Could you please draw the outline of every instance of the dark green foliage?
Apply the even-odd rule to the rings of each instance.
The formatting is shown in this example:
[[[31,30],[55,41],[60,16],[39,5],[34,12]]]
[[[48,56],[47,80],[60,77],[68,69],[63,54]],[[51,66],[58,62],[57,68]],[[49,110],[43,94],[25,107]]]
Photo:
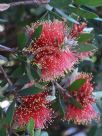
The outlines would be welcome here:
[[[75,80],[68,88],[68,91],[72,92],[77,90],[81,88],[82,87],[86,80],[84,79],[79,79]]]
[[[44,91],[44,87],[47,86],[47,88],[51,94],[51,82],[47,83],[47,82],[40,81],[41,73],[41,69],[35,64],[33,65],[31,64],[34,59],[34,55],[32,56],[27,54],[23,49],[29,46],[32,40],[35,42],[40,36],[42,32],[43,26],[41,25],[37,27],[31,37],[27,35],[26,29],[26,25],[29,25],[34,22],[40,20],[53,20],[55,19],[64,20],[68,27],[68,31],[69,33],[74,23],[78,24],[83,22],[87,22],[87,27],[92,27],[95,29],[90,33],[83,33],[77,38],[78,46],[73,47],[73,51],[81,52],[94,51],[98,50],[94,56],[88,60],[81,62],[79,66],[79,70],[82,71],[92,72],[94,75],[94,79],[96,83],[94,85],[97,92],[102,90],[102,31],[102,0],[51,0],[48,6],[43,5],[39,6],[33,4],[31,5],[21,5],[10,8],[4,12],[0,12],[0,65],[2,65],[5,72],[12,83],[12,86],[8,85],[8,83],[2,72],[0,70],[0,103],[6,100],[10,101],[10,105],[6,111],[0,107],[0,136],[8,136],[8,132],[10,136],[16,135],[13,133],[15,132],[20,135],[25,136],[24,132],[27,128],[27,130],[31,136],[40,136],[42,129],[34,130],[35,124],[34,120],[32,118],[23,130],[21,134],[20,134],[13,125],[13,117],[15,109],[18,104],[15,99],[19,96],[23,97],[21,96],[33,95]],[[55,87],[58,92],[54,101],[52,101],[54,110],[60,114],[61,119],[63,119],[65,112],[65,104],[63,96],[61,90]],[[47,129],[47,131],[51,132],[51,136],[62,136],[62,130],[67,130],[67,127],[72,127],[73,125],[71,123],[66,125],[65,122],[61,122],[61,124],[57,124],[54,122],[52,126]],[[95,125],[94,121],[90,126],[87,126],[88,130],[87,136],[101,136],[102,132],[102,125],[101,121]],[[85,79],[78,79],[72,83],[69,87],[67,87],[62,84],[65,88],[67,88],[67,93],[71,92],[76,91],[82,87],[85,82]],[[68,98],[68,102],[72,104],[79,109],[83,109],[82,105],[74,98],[72,97]],[[31,82],[32,80],[36,80],[36,84],[31,87],[24,89],[24,85]],[[101,99],[97,99],[97,104],[101,115],[102,112],[102,103]],[[0,0],[0,4],[3,3],[16,2],[21,0]],[[59,83],[62,79],[58,79]],[[77,126],[75,127],[81,128],[81,126]],[[78,129],[81,131],[83,129]],[[27,62],[29,59],[29,63]],[[4,30],[1,29],[4,28]],[[56,134],[55,130],[56,128]],[[13,94],[13,99],[12,97]]]
[[[29,134],[32,136],[34,136],[34,129],[35,123],[34,125],[34,120],[31,118],[27,125],[27,129]]]
[[[41,34],[43,26],[41,25],[39,25],[35,30],[32,36],[32,40],[36,41],[39,37]]]
[[[102,5],[102,0],[74,0],[75,3],[81,5],[96,6],[94,7]]]
[[[71,104],[80,109],[82,109],[82,106],[79,102],[74,99],[76,98],[70,98],[69,100]]]
[[[36,94],[42,91],[42,88],[39,88],[34,86],[26,89],[22,89],[19,93],[19,95],[23,96]]]
[[[11,124],[13,120],[13,118],[15,107],[15,101],[13,101],[8,108],[7,112],[6,113],[5,123],[8,125],[12,125]]]

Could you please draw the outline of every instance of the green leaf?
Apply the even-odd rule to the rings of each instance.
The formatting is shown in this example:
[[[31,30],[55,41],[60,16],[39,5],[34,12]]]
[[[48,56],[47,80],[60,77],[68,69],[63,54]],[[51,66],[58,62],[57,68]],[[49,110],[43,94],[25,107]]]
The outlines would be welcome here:
[[[19,48],[22,49],[24,48],[28,40],[28,38],[25,32],[21,32],[19,33],[18,34],[18,38],[17,36],[18,40],[17,38],[18,42]]]
[[[102,0],[74,0],[75,3],[81,5],[96,6],[94,7],[101,6],[102,4]]]
[[[3,129],[6,124],[5,118],[1,118],[3,119],[0,119],[0,122],[3,122],[1,123],[0,124],[0,129],[1,131],[2,127]]]
[[[0,136],[6,136],[6,130],[7,129],[4,128],[0,129]]]
[[[95,136],[96,132],[98,128],[97,126],[93,126],[87,134],[87,136]]]
[[[20,76],[18,80],[17,78],[17,82],[16,80],[15,85],[23,85],[29,82],[30,81],[28,77],[28,75],[24,74],[26,75],[22,75],[21,78]]]
[[[0,106],[0,119],[2,119],[3,114],[3,110]]]
[[[31,73],[32,77],[33,75],[34,80],[40,80],[41,76],[41,69],[36,65],[34,65],[30,67]]]
[[[69,3],[71,3],[71,0],[59,0],[61,1],[57,0],[51,0],[50,4],[55,7],[61,8],[64,9],[68,6]]]
[[[6,119],[5,117],[6,124],[11,125],[13,118],[14,111],[15,109],[15,101],[13,101],[9,107],[6,113]]]
[[[27,125],[27,129],[30,135],[30,136],[34,136],[34,130],[35,124],[33,119],[31,118],[28,123]]]
[[[36,41],[40,36],[42,31],[43,25],[39,25],[35,30],[32,36],[32,40]]]
[[[16,58],[17,61],[26,62],[27,59],[24,55],[18,54]],[[24,66],[24,65],[23,64],[23,66]]]
[[[93,51],[97,49],[97,47],[91,44],[80,44],[74,48],[72,48],[78,52],[82,52]]]
[[[0,122],[3,122],[1,123],[0,124],[0,129],[1,129],[4,127],[5,123],[4,112],[2,108],[0,106]],[[1,131],[2,130],[0,130],[0,131]],[[0,132],[0,134],[1,134],[1,133]]]
[[[40,86],[43,86],[41,87],[48,85],[48,82],[39,82]]]
[[[92,38],[92,34],[88,33],[82,33],[79,38],[78,41],[79,42],[85,42],[91,39]]]
[[[36,94],[42,91],[43,91],[43,89],[38,87],[33,86],[31,87],[26,89],[22,89],[19,93],[19,95],[24,96]]]
[[[56,112],[57,111],[58,113],[58,110],[60,114],[62,118],[63,118],[65,114],[64,107],[64,103],[62,99],[61,98],[59,91],[58,92],[58,93],[56,97],[57,97],[56,100],[52,105]]]
[[[17,67],[12,73],[12,77],[14,78],[18,78],[22,76],[23,76],[23,74],[25,71],[24,65],[21,65]]]
[[[0,96],[0,102],[3,101],[5,97],[4,96]],[[1,87],[0,86],[0,88],[1,88]]]
[[[72,104],[76,107],[80,109],[82,109],[83,108],[81,104],[73,98],[72,97],[69,99],[71,104]]]
[[[60,97],[60,93],[59,92],[58,100],[59,110],[62,118],[63,117],[64,117],[65,114],[63,105]]]
[[[73,6],[70,6],[69,8],[71,11],[72,12],[78,15],[79,16],[89,19],[95,18],[99,17],[95,14],[96,13],[90,12],[81,8],[77,8]]]
[[[79,79],[75,80],[68,88],[68,91],[72,92],[77,90],[81,87],[82,87],[86,80],[84,79]]]

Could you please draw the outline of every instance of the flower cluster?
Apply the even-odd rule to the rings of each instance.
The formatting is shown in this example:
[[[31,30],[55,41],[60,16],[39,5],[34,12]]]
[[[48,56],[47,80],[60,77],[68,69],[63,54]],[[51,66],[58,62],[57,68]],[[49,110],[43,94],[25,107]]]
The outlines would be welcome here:
[[[31,28],[28,29],[30,36],[38,26],[41,25],[43,26],[42,32],[40,36],[36,41],[37,42],[32,42],[32,46],[28,48],[28,52],[33,54],[34,56],[34,62],[41,65],[42,71],[42,76],[41,78],[46,81],[52,80],[59,77],[59,76],[63,76],[65,71],[69,71],[73,69],[74,64],[76,64],[78,60],[75,53],[70,49],[72,48],[67,46],[69,45],[66,45],[66,50],[63,50],[61,49],[65,43],[66,35],[67,31],[67,27],[65,26],[64,22],[56,20],[52,22],[51,21],[47,22],[34,23],[33,25],[33,29]]]
[[[79,59],[82,59],[90,55],[92,53],[87,52],[83,53],[80,53],[80,54],[72,50],[74,46],[77,46],[77,42],[76,39],[86,26],[86,23],[84,23],[80,25],[74,24],[74,25],[70,33],[66,32],[68,31],[67,25],[66,27],[65,24],[63,21],[54,20],[53,22],[49,21],[50,22],[38,22],[33,24],[32,27],[28,27],[28,31],[29,35],[32,35],[38,26],[42,25],[42,31],[40,37],[35,41],[30,44],[32,45],[28,47],[27,51],[32,54],[33,54],[34,58],[34,63],[41,65],[42,73],[41,79],[45,80],[46,81],[54,80],[54,79],[64,75],[65,72],[68,71],[72,70],[74,65],[78,62]]]
[[[27,48],[27,52],[29,52],[33,57],[33,63],[37,63],[36,64],[41,66],[42,73],[41,78],[42,80],[47,81],[53,80],[59,77],[64,75],[66,71],[71,71],[76,63],[78,63],[79,60],[84,58],[92,54],[91,52],[87,52],[81,53],[77,52],[72,48],[78,45],[77,40],[77,38],[86,26],[86,23],[82,23],[81,25],[74,24],[74,25],[70,33],[68,33],[68,29],[64,22],[62,21],[54,20],[53,22],[49,21],[39,22],[32,24],[32,27],[28,27],[28,32],[30,36],[32,36],[36,29],[41,25],[42,25],[42,31],[40,37],[31,42],[30,46]],[[21,104],[17,108],[14,115],[14,119],[21,127],[29,122],[30,118],[33,118],[35,122],[35,127],[38,128],[44,128],[49,121],[49,124],[52,120],[52,117],[53,111],[49,106],[49,101],[47,100],[48,96],[45,92],[29,96],[25,96],[21,98]],[[69,92],[69,95],[74,98],[78,101],[82,107],[82,109],[80,109],[72,104],[69,104],[67,108],[66,109],[65,119],[70,121],[71,120],[72,120],[76,123],[81,124],[85,124],[89,122],[95,118],[97,118],[97,114],[94,110],[92,106],[92,103],[94,103],[94,99],[92,97],[93,88],[93,84],[91,82],[92,78],[91,75],[83,73],[79,73],[75,78],[75,80],[80,79],[85,79],[85,83],[79,89],[72,92]],[[27,84],[32,86],[34,84]]]
[[[44,91],[44,93],[37,94],[29,96],[25,96],[21,98],[21,105],[19,106],[18,107],[15,112],[14,117],[15,122],[20,126],[23,126],[27,124],[31,118],[34,119],[35,123],[35,128],[43,128],[47,126],[47,123],[51,123],[52,119],[53,110],[49,107],[48,101],[46,99],[47,95]]]
[[[91,75],[85,73],[81,73],[77,75],[75,80],[80,79],[85,79],[85,82],[79,89],[74,91],[75,92],[70,92],[70,95],[78,101],[76,102],[79,102],[80,103],[82,107],[81,109],[77,107],[72,104],[69,104],[69,105],[66,110],[66,114],[65,119],[74,121],[74,123],[81,124],[87,124],[87,123],[92,121],[93,119],[97,118],[97,114],[94,109],[93,110],[92,103],[96,102],[95,101],[93,97],[92,99],[93,85],[91,82],[91,78],[92,79]]]

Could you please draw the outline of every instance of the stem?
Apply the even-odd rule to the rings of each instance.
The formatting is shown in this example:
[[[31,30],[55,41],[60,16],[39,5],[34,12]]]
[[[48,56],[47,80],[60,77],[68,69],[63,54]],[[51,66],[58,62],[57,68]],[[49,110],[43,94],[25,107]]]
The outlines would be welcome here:
[[[2,45],[0,43],[0,51],[5,51],[10,52],[14,52],[17,51],[13,48],[10,48]]]
[[[65,95],[69,98],[73,97],[69,94],[68,94],[67,90],[62,87],[59,83],[55,82],[55,83],[59,90],[60,88],[61,92],[61,93]]]
[[[31,73],[30,61],[31,60],[27,59],[27,64],[26,68],[27,74],[29,78],[29,79],[31,82],[35,80],[34,79]]]
[[[11,87],[13,84],[9,78],[7,74],[4,70],[2,66],[0,64],[0,70],[3,74],[5,78]]]
[[[49,11],[47,11],[43,14],[45,15],[41,15],[43,16],[39,19],[42,20],[48,15]]]
[[[54,84],[54,82],[52,82],[52,96],[55,96],[55,92],[56,92]]]
[[[78,134],[83,131],[83,132],[87,129],[85,128],[81,128],[79,129],[74,132],[70,134],[67,135],[69,136],[73,136],[77,134]]]
[[[65,92],[67,90],[63,88],[60,84],[56,82],[55,85],[56,83],[56,85],[60,90]]]
[[[50,2],[49,0],[27,0],[29,1],[24,1],[12,2],[10,3],[10,7],[13,7],[21,5],[33,5],[38,4],[36,5],[46,4]]]

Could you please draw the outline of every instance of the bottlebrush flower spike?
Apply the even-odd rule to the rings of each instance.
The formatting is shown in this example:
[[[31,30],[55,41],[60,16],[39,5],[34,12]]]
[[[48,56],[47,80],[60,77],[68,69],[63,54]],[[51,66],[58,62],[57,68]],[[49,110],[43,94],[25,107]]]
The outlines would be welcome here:
[[[69,92],[71,96],[77,100],[82,106],[83,107],[82,109],[78,108],[71,104],[69,104],[69,105],[66,109],[65,119],[74,121],[74,123],[79,124],[86,124],[90,122],[94,119],[97,119],[98,117],[96,112],[93,108],[92,105],[95,101],[93,97],[92,99],[93,85],[91,82],[92,78],[91,75],[83,73],[78,74],[80,73],[78,73],[77,77],[76,75],[76,80],[79,79],[85,79],[86,81],[80,89],[76,90],[73,92]]]
[[[79,37],[81,33],[86,33],[86,29],[89,29],[87,27],[87,23],[83,22],[82,24],[74,24],[70,33],[68,36],[68,39],[72,39],[72,40]],[[83,52],[79,52],[81,53],[77,52],[78,59],[79,58],[81,60],[82,60],[93,55],[95,51],[87,51]],[[86,44],[86,46],[88,46],[87,43],[83,43],[81,44]],[[91,30],[92,30],[92,29],[91,28]],[[77,46],[77,45],[76,44],[76,46]]]
[[[87,106],[82,109],[76,108],[75,106],[69,105],[68,110],[67,108],[66,118],[68,121],[72,121],[76,124],[78,124],[81,125],[79,124],[86,125],[92,121],[93,119],[97,120],[98,118],[98,116],[96,112],[93,108],[91,104],[88,104]]]
[[[95,52],[95,51],[96,50],[92,51],[80,52],[79,55],[78,55],[80,60],[83,60],[87,58],[87,57],[91,57]],[[87,45],[86,44],[86,46],[87,46]]]
[[[20,126],[24,126],[25,125],[29,122],[30,118],[33,118],[35,122],[35,128],[43,128],[47,127],[47,123],[51,124],[50,123],[52,122],[52,118],[53,110],[50,108],[49,107],[48,101],[46,100],[47,94],[45,93],[42,93],[38,94],[29,96],[25,96],[21,98],[21,105],[17,107],[17,108],[14,115],[14,119],[16,123]]]
[[[40,36],[36,41],[37,42],[32,42],[31,46],[27,49],[28,52],[33,54],[34,56],[34,62],[41,65],[42,71],[42,75],[41,79],[45,80],[46,81],[52,80],[55,78],[59,78],[57,77],[63,76],[65,71],[70,70],[68,71],[72,70],[73,67],[75,63],[77,63],[78,58],[76,57],[76,53],[73,53],[71,49],[71,46],[66,46],[66,50],[63,50],[61,49],[62,47],[65,43],[66,34],[67,30],[67,27],[65,27],[64,22],[56,20],[52,21],[54,22],[48,21],[50,22],[46,22],[34,23],[32,28],[28,27],[28,31],[31,36],[32,34],[36,28],[40,25],[44,25],[43,26],[42,32]]]
[[[79,36],[82,31],[83,33],[83,29],[88,25],[85,23],[81,23],[83,24],[74,24],[72,29],[69,35],[69,37],[74,38],[74,37],[78,37]]]

